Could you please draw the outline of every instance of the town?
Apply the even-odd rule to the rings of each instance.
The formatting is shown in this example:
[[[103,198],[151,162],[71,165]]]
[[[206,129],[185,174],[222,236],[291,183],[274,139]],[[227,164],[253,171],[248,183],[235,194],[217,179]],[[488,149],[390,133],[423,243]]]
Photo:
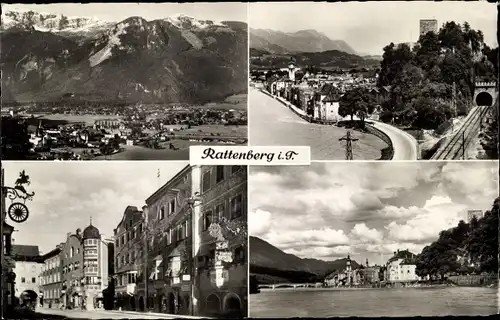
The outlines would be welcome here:
[[[247,134],[246,95],[232,97],[222,104],[211,106],[191,106],[182,104],[169,106],[151,105],[115,106],[105,107],[101,104],[83,106],[79,104],[72,105],[48,103],[34,103],[28,106],[2,106],[2,133],[3,159],[16,160],[100,160],[104,159],[129,160],[155,159],[160,160],[187,160],[189,145],[238,145],[247,143]]]
[[[102,232],[89,216],[89,223],[75,230],[63,230],[67,233],[51,251],[41,254],[38,245],[24,245],[12,243],[14,227],[4,222],[3,230],[5,249],[1,264],[5,271],[2,288],[4,318],[16,318],[34,315],[73,318],[101,318],[120,317],[143,319],[147,316],[158,318],[186,316],[244,318],[247,314],[247,169],[243,166],[192,166],[188,165],[146,199],[142,208],[130,205],[125,206],[121,220],[116,222],[112,237],[104,238]],[[22,172],[15,189],[29,184],[29,178]],[[13,212],[9,206],[8,214],[12,221],[19,223],[24,222]],[[2,185],[4,191],[14,189]],[[24,220],[28,218],[27,208]]]
[[[481,31],[471,29],[467,22],[462,25],[448,21],[438,30],[438,20],[420,20],[420,36],[418,41],[398,44],[391,43],[384,47],[384,56],[378,65],[360,67],[354,64],[349,69],[325,65],[324,59],[317,58],[318,64],[309,56],[275,54],[254,50],[254,55],[251,59],[252,66],[250,78],[252,87],[274,99],[306,122],[356,130],[360,139],[364,140],[363,132],[375,135],[385,143],[388,151],[382,152],[380,160],[455,159],[497,159],[498,103],[497,96],[498,48],[490,48],[484,43]],[[457,82],[459,75],[449,76],[455,62],[457,58],[469,61],[470,70],[461,70],[461,76],[471,80],[469,85]],[[389,149],[416,149],[403,155]],[[345,159],[350,160],[352,156],[346,153]],[[286,66],[284,61],[286,57],[290,59]],[[406,145],[398,145],[402,139]],[[325,150],[323,142],[320,149]],[[456,33],[456,38],[449,38]],[[262,59],[269,62],[263,64]]]
[[[367,258],[364,264],[351,260],[350,256],[342,260],[344,267],[327,275],[323,282],[286,284],[280,283],[259,285],[254,276],[252,293],[258,293],[261,289],[312,288],[390,288],[450,286],[481,286],[498,287],[498,278],[495,273],[498,268],[498,264],[490,260],[492,256],[480,258],[478,254],[470,250],[479,243],[464,243],[468,234],[472,241],[481,241],[480,233],[488,229],[487,223],[495,222],[494,213],[498,212],[499,198],[494,203],[493,211],[488,211],[486,219],[483,210],[469,210],[467,214],[468,222],[461,221],[455,228],[444,231],[438,240],[426,248],[419,254],[412,253],[408,249],[398,250],[384,263],[380,264],[370,265]],[[445,246],[445,250],[436,247],[448,241],[449,237],[464,239],[463,242]],[[444,255],[439,261],[431,261],[431,255]],[[482,253],[491,249],[491,243],[483,244]],[[455,249],[458,253],[449,258],[448,252]],[[450,266],[444,266],[447,262]]]

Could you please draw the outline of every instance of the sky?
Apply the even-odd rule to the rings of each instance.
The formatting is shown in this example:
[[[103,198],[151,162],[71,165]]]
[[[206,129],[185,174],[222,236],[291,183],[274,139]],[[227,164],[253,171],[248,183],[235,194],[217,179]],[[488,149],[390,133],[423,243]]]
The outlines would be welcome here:
[[[310,166],[252,167],[249,176],[249,227],[250,235],[256,236],[286,252],[300,257],[333,260],[349,255],[360,264],[369,259],[369,264],[380,264],[387,261],[395,251],[408,249],[415,254],[437,239],[440,231],[456,226],[460,220],[467,221],[466,210],[490,210],[498,193],[498,161],[468,162],[400,162],[314,163]]]
[[[127,206],[137,206],[140,211],[147,198],[189,163],[180,161],[157,162],[145,161],[140,162],[116,161],[101,161],[97,162],[5,162],[1,163],[5,170],[5,184],[12,187],[23,169],[30,178],[31,184],[25,188],[30,192],[35,192],[34,200],[25,202],[30,212],[28,219],[23,223],[18,224],[9,220],[7,222],[17,230],[13,235],[14,244],[37,245],[42,253],[46,253],[55,248],[57,244],[65,241],[67,233],[75,232],[78,227],[83,231],[89,224],[92,216],[92,224],[99,229],[104,238],[110,238],[121,219]],[[160,179],[156,176],[160,169]],[[7,208],[11,201],[7,200]]]
[[[229,20],[247,22],[247,5],[243,3],[201,3],[108,3],[74,4],[65,3],[55,4],[25,4],[1,5],[6,10],[33,11],[42,13],[63,14],[69,17],[73,16],[86,17],[90,17],[105,21],[116,22],[120,21],[132,16],[139,16],[147,20],[151,20],[169,17],[179,14],[183,14],[197,19],[219,21]]]
[[[447,1],[442,2],[424,1],[391,1],[359,2],[339,3],[313,2],[301,3],[251,3],[249,9],[249,24],[252,29],[269,29],[285,32],[295,32],[301,30],[313,29],[326,35],[333,40],[345,40],[357,53],[364,54],[382,55],[384,47],[390,43],[417,42],[419,35],[419,19],[437,19],[439,28],[446,21],[454,21],[458,23],[469,22],[472,28],[483,31],[486,43],[491,47],[498,46],[496,34],[497,24],[497,11],[494,3],[483,2]]]

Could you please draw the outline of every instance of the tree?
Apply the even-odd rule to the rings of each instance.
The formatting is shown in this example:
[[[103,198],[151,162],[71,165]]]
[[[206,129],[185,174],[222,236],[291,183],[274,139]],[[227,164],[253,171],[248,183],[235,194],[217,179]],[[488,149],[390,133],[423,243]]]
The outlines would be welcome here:
[[[343,117],[350,115],[352,122],[354,115],[358,116],[361,120],[364,126],[364,121],[368,114],[373,113],[375,105],[375,97],[365,88],[360,87],[347,91],[341,98],[339,104],[339,115]]]
[[[33,145],[29,140],[28,128],[27,123],[20,122],[19,120],[14,118],[2,117],[1,124],[1,137],[2,159],[5,160],[24,160],[28,159]]]
[[[69,22],[68,18],[64,15],[61,15],[61,17],[59,23],[59,27],[58,25],[59,30],[63,30],[64,29],[68,26]]]

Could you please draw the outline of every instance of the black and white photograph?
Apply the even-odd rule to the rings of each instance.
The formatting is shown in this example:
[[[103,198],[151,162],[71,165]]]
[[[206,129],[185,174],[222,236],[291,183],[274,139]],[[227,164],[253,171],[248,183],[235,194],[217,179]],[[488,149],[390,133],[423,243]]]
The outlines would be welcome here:
[[[348,162],[314,163],[309,166],[286,166],[252,167],[249,174],[250,294],[250,317],[363,317],[472,316],[497,314],[498,260],[499,169],[496,161],[415,162]]]
[[[311,146],[312,160],[469,160],[498,159],[498,67],[497,6],[485,1],[354,1],[350,2],[264,3],[249,3],[250,94],[249,99],[250,128],[249,139],[251,145],[270,145]]]
[[[2,160],[188,160],[190,145],[247,145],[248,49],[247,3],[104,3],[18,4],[2,5],[1,27],[2,107]]]
[[[2,319],[107,319],[242,318],[247,316],[247,238],[247,166],[191,166],[186,162],[80,162],[2,162],[3,223],[2,264]]]

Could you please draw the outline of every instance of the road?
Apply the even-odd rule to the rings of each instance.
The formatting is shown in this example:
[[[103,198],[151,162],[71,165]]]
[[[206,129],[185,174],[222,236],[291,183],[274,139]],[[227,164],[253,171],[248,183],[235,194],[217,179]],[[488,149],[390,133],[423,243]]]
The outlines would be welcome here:
[[[377,121],[369,120],[373,122],[373,126],[386,134],[390,139],[392,141],[394,153],[392,160],[418,160],[418,143],[416,139],[412,136],[406,132],[388,124]]]
[[[44,308],[38,308],[35,312],[42,313],[48,315],[62,316],[74,319],[174,319],[176,318],[201,319],[201,317],[184,316],[164,314],[158,313],[147,313],[127,311],[119,311],[97,310],[90,311],[74,310],[61,310],[53,308],[52,309]]]
[[[346,134],[346,129],[333,126],[309,123],[301,118],[283,104],[256,89],[251,87],[249,94],[249,145],[258,146],[310,146],[312,160],[345,160],[345,145],[338,140]],[[386,143],[372,135],[354,131],[352,135],[360,140],[353,143],[353,160],[375,160],[381,158],[381,150],[387,147]]]

